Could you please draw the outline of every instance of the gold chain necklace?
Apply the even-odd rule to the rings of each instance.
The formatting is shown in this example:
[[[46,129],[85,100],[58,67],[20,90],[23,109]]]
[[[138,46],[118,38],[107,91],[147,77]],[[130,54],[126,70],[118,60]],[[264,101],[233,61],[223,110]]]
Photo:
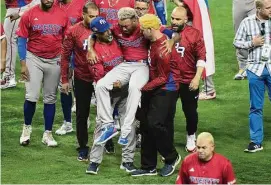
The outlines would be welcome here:
[[[117,3],[118,5],[119,0],[115,0],[115,1],[114,5],[113,2],[114,0],[108,0],[109,7],[114,7]]]

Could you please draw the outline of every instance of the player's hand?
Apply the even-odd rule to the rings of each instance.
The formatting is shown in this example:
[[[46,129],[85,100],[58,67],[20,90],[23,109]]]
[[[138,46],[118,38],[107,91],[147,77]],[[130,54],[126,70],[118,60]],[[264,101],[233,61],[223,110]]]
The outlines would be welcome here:
[[[121,88],[122,86],[121,82],[118,80],[117,81],[113,83],[113,89]]]
[[[254,46],[255,47],[264,45],[264,41],[265,41],[263,36],[259,36],[259,35],[255,37],[254,37],[252,41]]]
[[[30,77],[28,69],[26,65],[26,62],[25,61],[21,61],[21,79],[25,81],[29,81],[30,79]]]
[[[201,77],[195,76],[192,80],[189,86],[189,89],[190,91],[194,91],[198,89],[199,88],[200,78]]]
[[[1,62],[1,68],[0,71],[1,69],[1,74],[5,71],[6,65],[6,59],[2,59]]]
[[[6,18],[10,18],[10,20],[11,22],[17,20],[19,17],[20,19],[20,17],[19,13],[13,13],[11,14],[6,16]]]
[[[87,60],[90,64],[94,65],[93,64],[97,63],[98,59],[98,58],[95,51],[94,50],[89,50],[91,51],[88,51],[87,56]]]
[[[70,90],[69,83],[64,83],[63,85],[62,83],[61,91],[66,94],[68,95],[69,93],[69,88]]]
[[[166,40],[161,43],[162,44],[161,48],[162,52],[162,56],[164,54],[168,54],[172,52],[172,49],[174,45],[174,40],[172,39],[168,40]]]

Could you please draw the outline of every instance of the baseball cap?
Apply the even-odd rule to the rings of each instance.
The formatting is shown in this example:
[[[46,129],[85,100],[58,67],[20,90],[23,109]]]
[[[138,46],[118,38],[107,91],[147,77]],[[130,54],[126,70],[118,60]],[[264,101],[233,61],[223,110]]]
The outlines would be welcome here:
[[[93,19],[90,25],[90,27],[93,32],[97,32],[102,33],[108,30],[109,28],[110,30],[111,25],[112,24],[110,24],[102,17],[95,17],[97,18]]]

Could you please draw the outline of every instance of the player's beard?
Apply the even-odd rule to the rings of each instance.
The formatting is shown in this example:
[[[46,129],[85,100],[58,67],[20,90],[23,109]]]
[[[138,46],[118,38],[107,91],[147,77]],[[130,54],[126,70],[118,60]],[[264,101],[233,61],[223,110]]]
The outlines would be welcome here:
[[[185,24],[175,25],[176,24],[171,24],[172,30],[176,32],[178,32],[182,31],[185,26]]]
[[[49,2],[46,4],[41,2],[41,7],[44,11],[48,11],[53,5],[53,2]]]

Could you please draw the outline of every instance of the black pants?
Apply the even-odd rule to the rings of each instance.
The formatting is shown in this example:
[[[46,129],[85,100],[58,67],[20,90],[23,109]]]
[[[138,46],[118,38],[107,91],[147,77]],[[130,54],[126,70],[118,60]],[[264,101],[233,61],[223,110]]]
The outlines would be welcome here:
[[[140,111],[139,117],[141,125],[142,140],[141,147],[141,165],[142,169],[152,169],[156,168],[157,162],[157,151],[164,157],[167,164],[172,164],[176,159],[178,155],[173,143],[172,137],[174,134],[174,119],[176,108],[176,104],[178,97],[178,91],[168,91],[160,89],[154,91],[142,94],[142,107]]]
[[[199,89],[198,89],[195,91],[190,91],[189,88],[189,84],[182,84],[181,82],[180,87],[179,94],[181,99],[182,107],[182,109],[185,115],[186,119],[186,130],[189,136],[190,135],[194,134],[197,130],[198,118],[197,106],[198,108],[198,103]]]
[[[90,108],[91,97],[94,90],[94,88],[92,84],[92,82],[88,82],[78,79],[75,78],[74,81],[75,92],[76,102],[76,133],[79,146],[79,150],[83,150],[88,149],[88,135],[87,120],[89,116]]]

